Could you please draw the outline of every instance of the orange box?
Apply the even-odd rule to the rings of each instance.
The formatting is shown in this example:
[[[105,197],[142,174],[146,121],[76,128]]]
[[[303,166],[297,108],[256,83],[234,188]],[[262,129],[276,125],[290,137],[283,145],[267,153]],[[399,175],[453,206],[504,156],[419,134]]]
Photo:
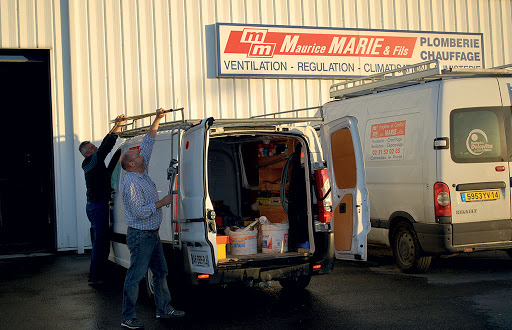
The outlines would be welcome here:
[[[226,245],[229,244],[229,236],[221,236],[217,235],[216,239],[218,255],[218,259],[225,259],[226,257]]]

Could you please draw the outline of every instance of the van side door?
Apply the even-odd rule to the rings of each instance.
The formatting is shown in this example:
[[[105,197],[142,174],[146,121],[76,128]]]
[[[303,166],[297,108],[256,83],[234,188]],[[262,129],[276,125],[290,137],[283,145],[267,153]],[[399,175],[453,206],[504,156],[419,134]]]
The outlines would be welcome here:
[[[357,260],[367,260],[367,235],[370,230],[369,203],[362,149],[357,126],[357,118],[346,116],[324,124],[321,128],[322,147],[327,163],[332,194],[333,213],[332,226],[334,232],[335,250],[336,259]]]
[[[214,219],[212,223],[208,218],[208,210],[213,210],[207,191],[208,184],[207,179],[207,156],[209,140],[209,129],[213,122],[213,117],[202,120],[200,124],[193,126],[184,133],[182,138],[179,165],[179,184],[178,217],[181,229],[181,239],[187,255],[191,271],[204,274],[214,274],[216,266],[214,257],[217,246],[211,242],[216,242],[216,231]]]

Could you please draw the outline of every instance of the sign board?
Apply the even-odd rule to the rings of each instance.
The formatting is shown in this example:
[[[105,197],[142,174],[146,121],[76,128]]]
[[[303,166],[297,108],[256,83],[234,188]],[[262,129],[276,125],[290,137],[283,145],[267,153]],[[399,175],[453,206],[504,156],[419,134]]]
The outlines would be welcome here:
[[[217,77],[300,77],[325,78],[367,76],[434,59],[439,60],[443,68],[448,67],[483,68],[483,35],[479,33],[458,33],[355,29],[303,27],[216,23],[217,65]]]

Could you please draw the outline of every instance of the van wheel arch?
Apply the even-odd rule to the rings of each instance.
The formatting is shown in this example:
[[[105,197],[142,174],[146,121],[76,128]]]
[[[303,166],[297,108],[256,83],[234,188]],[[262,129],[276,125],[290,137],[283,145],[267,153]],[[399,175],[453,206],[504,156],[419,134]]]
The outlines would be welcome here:
[[[390,226],[389,235],[390,244],[392,248],[395,261],[400,270],[405,273],[422,273],[428,270],[430,266],[432,257],[424,255],[419,242],[418,238],[411,222],[408,218],[398,217],[391,221]]]
[[[388,236],[388,240],[391,247],[392,245],[394,232],[397,225],[402,222],[406,222],[410,224],[412,227],[412,224],[416,222],[412,216],[408,213],[403,211],[394,211],[389,218]]]

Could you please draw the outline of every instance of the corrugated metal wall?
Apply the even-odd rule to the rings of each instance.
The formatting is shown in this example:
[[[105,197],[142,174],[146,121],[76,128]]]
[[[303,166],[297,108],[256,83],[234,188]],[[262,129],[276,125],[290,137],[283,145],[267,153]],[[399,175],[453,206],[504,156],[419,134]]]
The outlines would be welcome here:
[[[129,115],[151,112],[158,108],[185,107],[187,118],[218,117],[246,117],[252,115],[320,105],[329,100],[328,89],[332,81],[309,79],[216,79],[215,74],[215,57],[214,24],[218,22],[258,24],[456,32],[482,32],[484,37],[486,68],[512,62],[512,0],[358,0],[352,1],[330,0],[145,0],[0,0],[0,48],[52,48],[52,86],[58,226],[58,245],[60,249],[74,248],[89,244],[85,206],[85,189],[80,165],[82,158],[76,150],[80,141],[89,140],[99,142],[109,128],[108,120],[122,113]]]

